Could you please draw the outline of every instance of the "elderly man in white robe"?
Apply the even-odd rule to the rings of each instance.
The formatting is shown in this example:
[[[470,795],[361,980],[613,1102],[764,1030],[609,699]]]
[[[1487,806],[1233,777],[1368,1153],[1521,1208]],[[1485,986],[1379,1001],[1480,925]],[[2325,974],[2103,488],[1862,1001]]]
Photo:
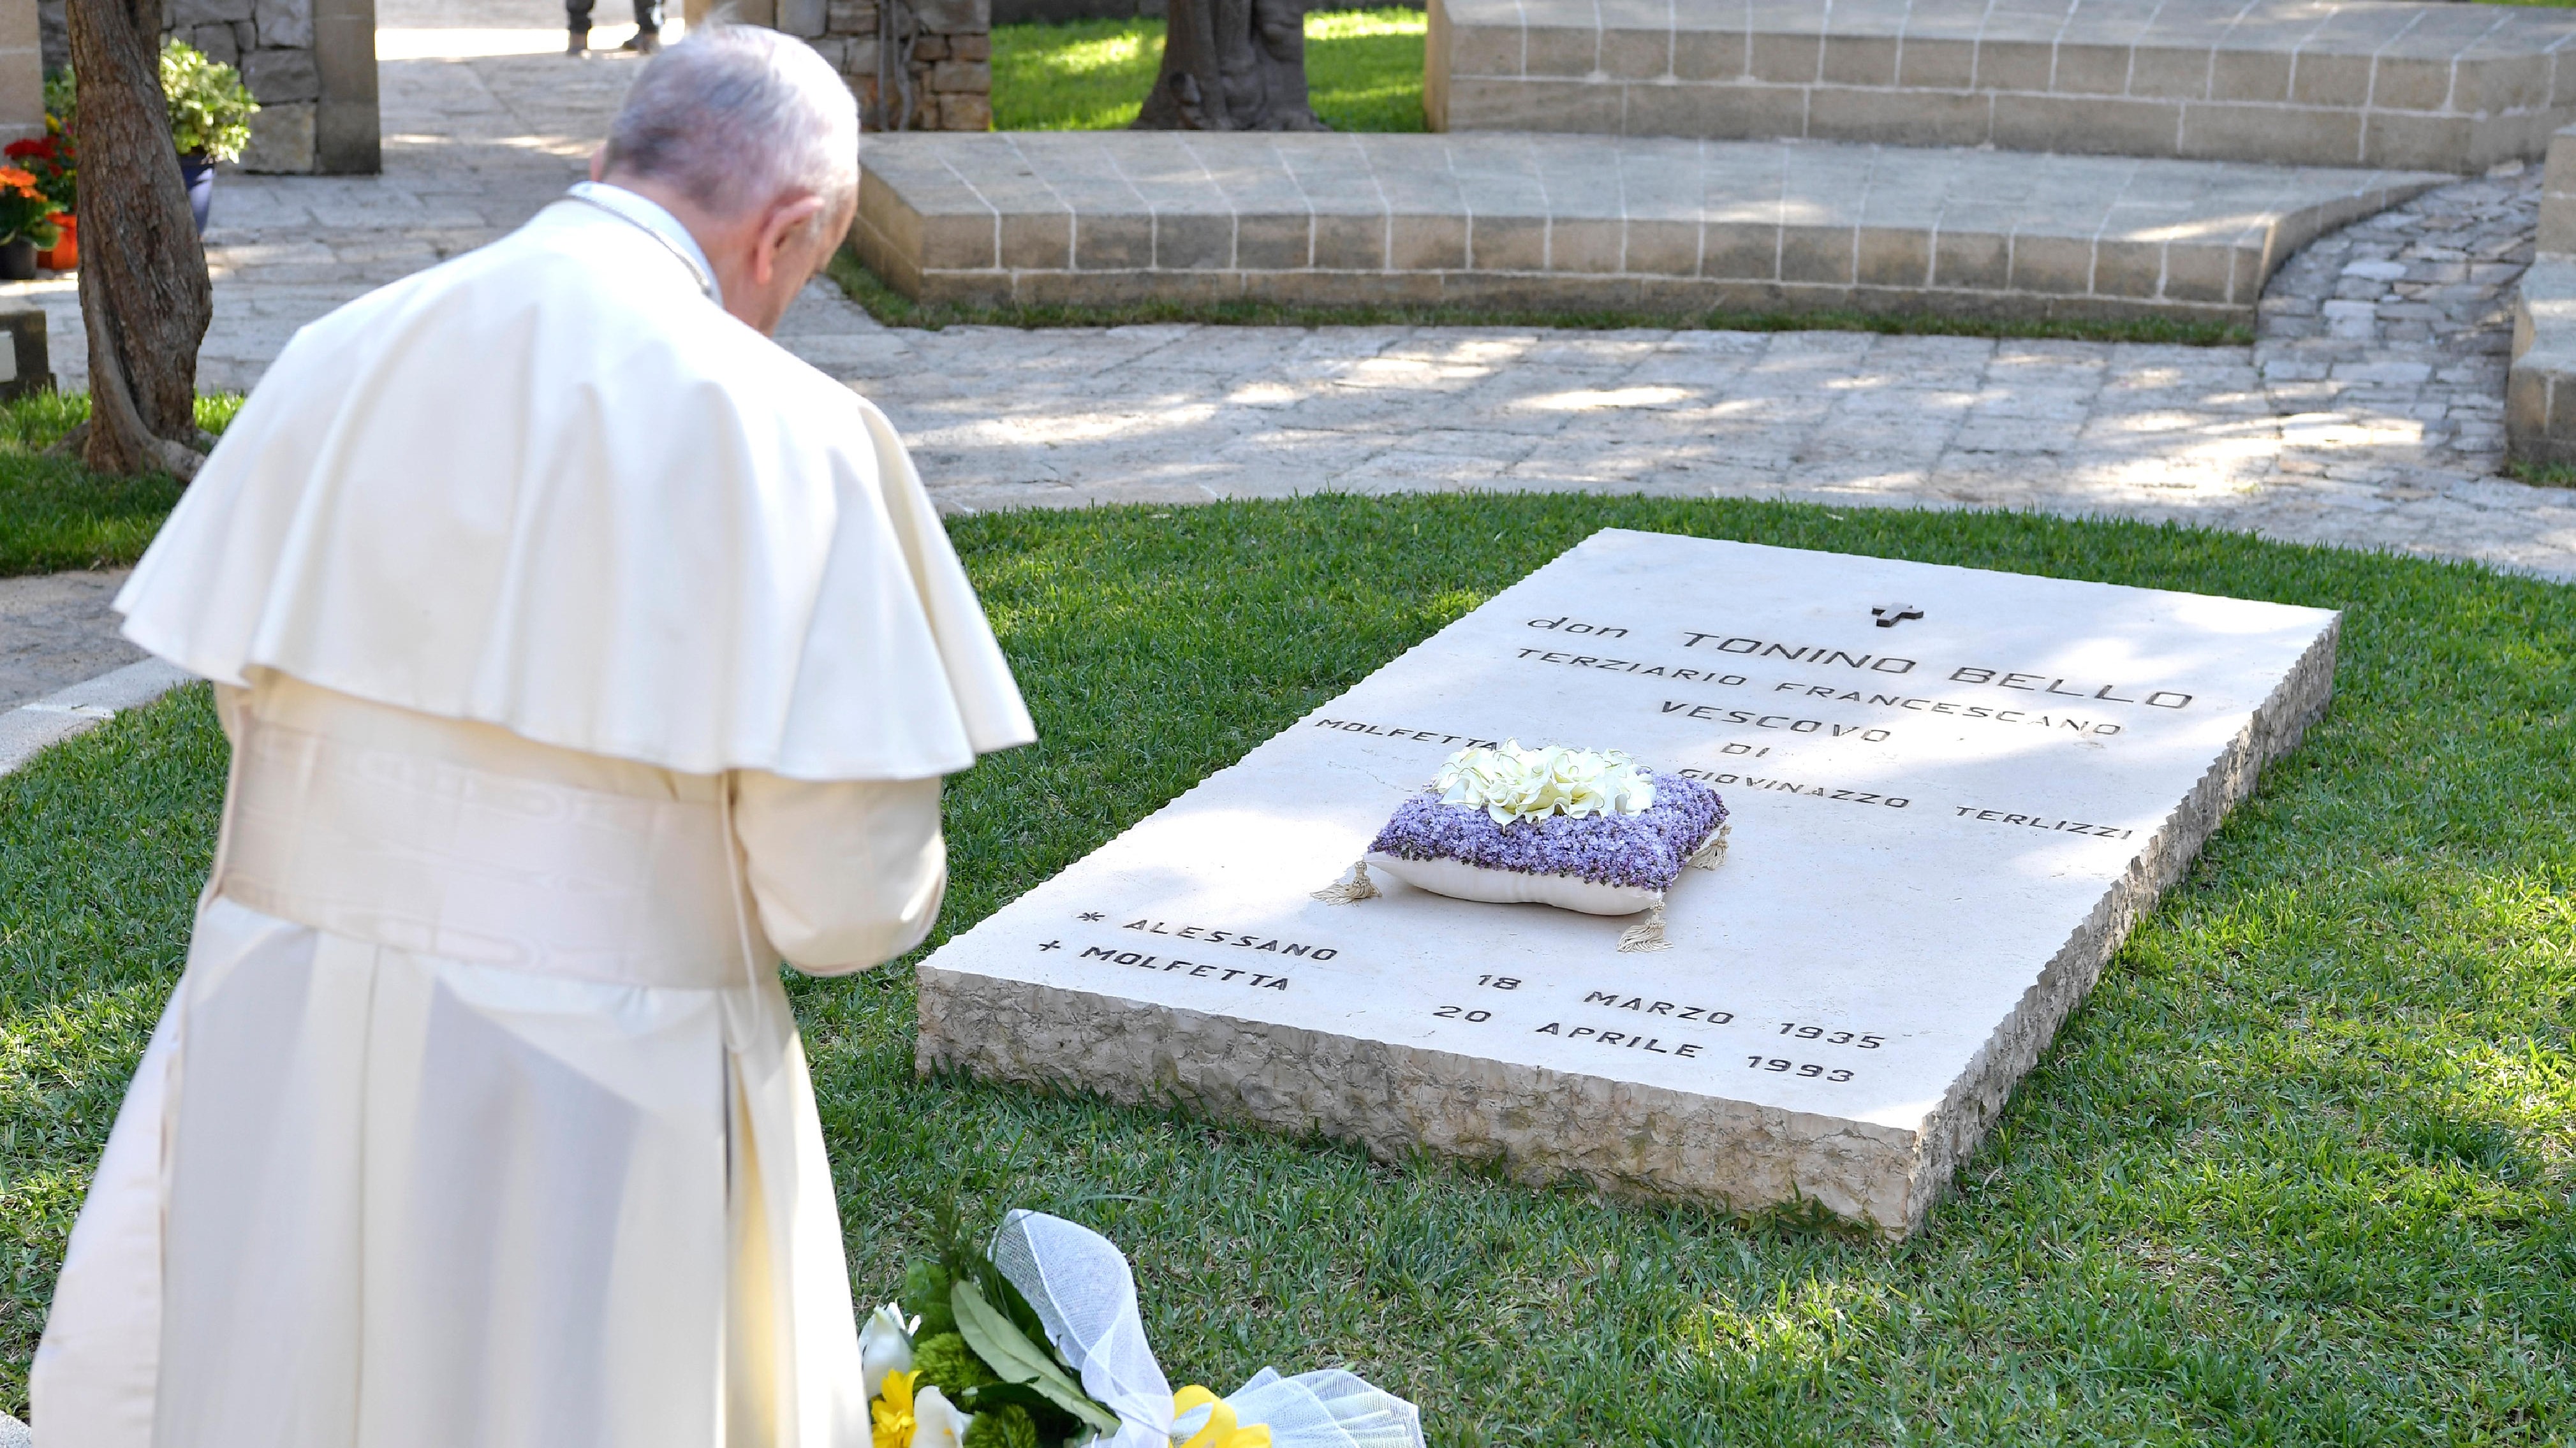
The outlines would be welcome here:
[[[34,1432],[45,1448],[853,1448],[871,1435],[835,1194],[779,961],[828,974],[877,965],[925,937],[945,887],[939,777],[1035,735],[1005,663],[906,454],[880,413],[767,338],[844,233],[854,204],[858,132],[850,94],[810,49],[763,29],[713,28],[648,64],[586,183],[506,239],[365,297],[300,332],[259,386],[119,598],[130,639],[212,680],[233,755],[221,838],[186,967],[128,1093],[70,1245],[32,1377]]]

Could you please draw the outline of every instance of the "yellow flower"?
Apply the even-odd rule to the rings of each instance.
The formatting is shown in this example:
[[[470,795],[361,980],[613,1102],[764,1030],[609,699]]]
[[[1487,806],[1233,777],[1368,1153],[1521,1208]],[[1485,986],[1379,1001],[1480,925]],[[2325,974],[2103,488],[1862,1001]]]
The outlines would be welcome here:
[[[1209,1415],[1202,1425],[1182,1443],[1181,1448],[1272,1448],[1273,1438],[1271,1428],[1265,1424],[1238,1426],[1237,1410],[1202,1385],[1189,1385],[1174,1395],[1175,1420],[1184,1420],[1199,1407],[1209,1407]],[[1175,1426],[1172,1437],[1181,1437],[1181,1428]]]
[[[873,1425],[873,1448],[909,1448],[916,1427],[913,1384],[918,1374],[909,1370],[887,1373],[881,1392],[871,1406]]]

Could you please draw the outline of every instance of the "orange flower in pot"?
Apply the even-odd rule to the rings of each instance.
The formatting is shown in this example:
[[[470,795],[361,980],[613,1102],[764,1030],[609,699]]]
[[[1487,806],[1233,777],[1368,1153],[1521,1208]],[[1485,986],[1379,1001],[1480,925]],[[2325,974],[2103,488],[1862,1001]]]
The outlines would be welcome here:
[[[38,251],[56,244],[59,232],[50,219],[54,212],[53,203],[44,193],[33,174],[19,167],[0,166],[0,280],[31,280],[36,276]]]
[[[76,170],[72,143],[69,135],[57,132],[42,138],[15,142],[5,148],[6,163],[31,175],[53,209],[47,219],[55,227],[59,238],[39,254],[39,265],[54,270],[69,270],[77,265],[76,194]]]

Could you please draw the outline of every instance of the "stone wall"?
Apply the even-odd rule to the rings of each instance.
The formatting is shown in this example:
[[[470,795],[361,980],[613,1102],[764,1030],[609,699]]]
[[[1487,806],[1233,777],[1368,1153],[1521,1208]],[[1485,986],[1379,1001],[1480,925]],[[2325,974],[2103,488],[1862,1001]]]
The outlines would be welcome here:
[[[374,173],[381,168],[372,0],[164,0],[165,32],[186,40],[213,59],[237,67],[262,108],[252,121],[252,141],[240,164],[247,171],[283,173]]]
[[[744,0],[735,9],[742,21],[767,25],[809,41],[840,72],[860,101],[866,126],[872,130],[982,131],[991,129],[990,0]],[[687,15],[693,25],[711,6],[707,0],[688,0]],[[908,98],[909,122],[899,119]]]
[[[243,170],[295,174],[372,174],[382,169],[374,36],[374,0],[163,0],[164,34],[186,40],[213,59],[237,67],[263,109],[252,121],[252,141],[241,162]],[[37,0],[43,68],[47,73],[70,65],[64,0]]]

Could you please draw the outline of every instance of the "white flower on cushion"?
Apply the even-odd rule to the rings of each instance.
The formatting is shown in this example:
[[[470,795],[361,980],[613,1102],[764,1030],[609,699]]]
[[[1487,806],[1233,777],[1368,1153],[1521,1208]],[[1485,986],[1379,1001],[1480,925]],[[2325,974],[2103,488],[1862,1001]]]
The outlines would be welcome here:
[[[974,1416],[956,1409],[936,1386],[920,1388],[914,1399],[915,1430],[906,1448],[961,1448],[963,1437]]]
[[[1579,750],[1556,746],[1528,751],[1509,739],[1497,748],[1471,748],[1452,755],[1432,782],[1446,804],[1482,807],[1497,824],[1561,814],[1579,818],[1595,814],[1640,813],[1653,806],[1653,784],[1624,752]]]
[[[885,1377],[891,1372],[909,1372],[913,1366],[911,1332],[918,1324],[918,1319],[907,1320],[895,1304],[885,1304],[871,1313],[860,1333],[864,1390],[871,1402],[881,1393]]]

